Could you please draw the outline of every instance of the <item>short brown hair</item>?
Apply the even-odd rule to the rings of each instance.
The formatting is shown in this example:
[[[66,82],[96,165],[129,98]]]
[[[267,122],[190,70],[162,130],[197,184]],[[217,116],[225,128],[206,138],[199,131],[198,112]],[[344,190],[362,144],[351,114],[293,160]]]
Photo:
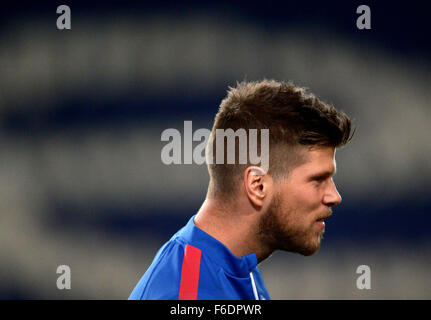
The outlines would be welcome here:
[[[294,161],[288,158],[296,146],[332,146],[336,148],[343,146],[349,142],[353,135],[351,131],[351,120],[344,112],[338,111],[331,105],[323,102],[304,88],[295,86],[292,82],[282,82],[265,79],[261,81],[237,83],[235,88],[229,87],[228,94],[222,101],[215,118],[210,139],[214,142],[216,129],[269,129],[269,150],[270,157],[269,174],[279,176],[287,173],[286,163]],[[215,164],[215,154],[212,163],[208,167],[211,180],[209,194],[232,195],[242,176],[243,171],[248,165],[228,164]]]

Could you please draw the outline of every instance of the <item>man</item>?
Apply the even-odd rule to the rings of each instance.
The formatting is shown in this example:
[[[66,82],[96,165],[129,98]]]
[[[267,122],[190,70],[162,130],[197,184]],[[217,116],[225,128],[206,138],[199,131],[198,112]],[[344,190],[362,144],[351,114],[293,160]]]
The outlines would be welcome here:
[[[351,122],[348,116],[291,83],[264,80],[259,82],[243,82],[230,89],[226,98],[222,101],[213,126],[210,141],[215,147],[216,129],[269,129],[269,167],[267,171],[256,165],[235,163],[207,161],[210,178],[207,196],[199,212],[160,249],[151,265],[131,294],[130,299],[270,299],[257,265],[278,249],[302,254],[308,256],[319,250],[325,227],[325,220],[332,215],[331,208],[342,201],[332,179],[336,169],[335,149],[344,145],[351,139]]]

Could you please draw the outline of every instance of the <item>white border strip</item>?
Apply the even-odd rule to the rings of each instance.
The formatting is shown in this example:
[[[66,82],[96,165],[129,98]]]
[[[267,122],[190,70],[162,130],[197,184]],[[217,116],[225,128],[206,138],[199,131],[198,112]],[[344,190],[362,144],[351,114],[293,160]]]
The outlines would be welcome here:
[[[251,281],[254,295],[256,300],[260,300],[259,299],[258,295],[257,290],[254,279],[252,272],[250,272]]]

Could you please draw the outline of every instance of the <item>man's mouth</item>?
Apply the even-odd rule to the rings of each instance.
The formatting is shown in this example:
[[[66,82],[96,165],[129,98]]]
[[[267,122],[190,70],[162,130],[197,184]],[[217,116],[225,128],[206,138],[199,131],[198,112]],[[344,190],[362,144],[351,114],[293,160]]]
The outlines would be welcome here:
[[[324,229],[325,229],[325,219],[329,218],[330,217],[332,213],[330,213],[316,220],[316,224],[317,224],[319,228]]]
[[[320,218],[315,221],[319,222],[324,222],[325,219],[329,218],[332,214],[332,212],[329,212],[329,213],[325,215],[320,217]]]

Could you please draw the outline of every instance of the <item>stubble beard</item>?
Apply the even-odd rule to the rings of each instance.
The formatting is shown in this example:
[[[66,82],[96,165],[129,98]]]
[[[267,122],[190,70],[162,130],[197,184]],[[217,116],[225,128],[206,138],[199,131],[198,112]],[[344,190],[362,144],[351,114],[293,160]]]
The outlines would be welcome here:
[[[306,256],[312,255],[320,249],[320,243],[323,238],[324,230],[320,231],[310,239],[310,233],[314,232],[309,229],[299,229],[292,219],[294,216],[294,209],[287,209],[282,213],[281,200],[280,195],[275,195],[266,213],[265,212],[259,222],[259,230],[258,232],[260,240],[268,247],[272,250],[280,250],[299,253],[300,254]]]

